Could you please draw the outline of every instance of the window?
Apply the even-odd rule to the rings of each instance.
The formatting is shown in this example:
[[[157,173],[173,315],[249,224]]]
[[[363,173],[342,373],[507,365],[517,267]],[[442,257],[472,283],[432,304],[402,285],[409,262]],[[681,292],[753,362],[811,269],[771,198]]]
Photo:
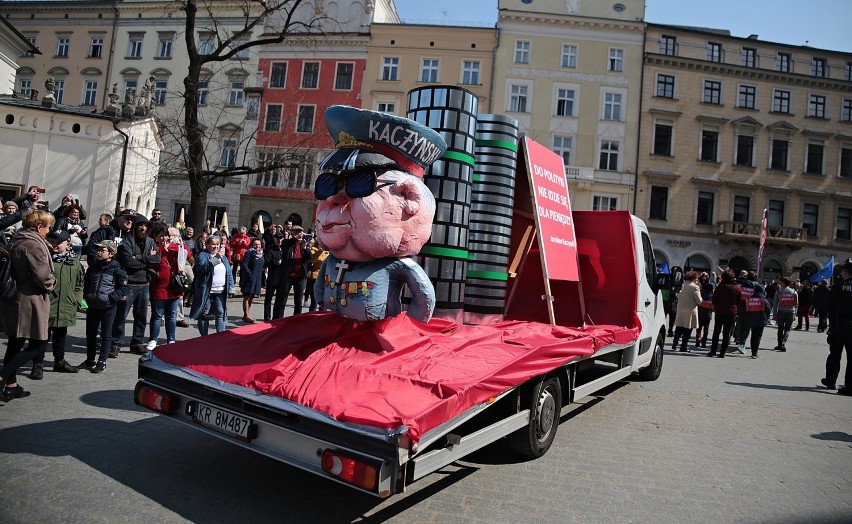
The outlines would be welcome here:
[[[837,210],[837,226],[835,238],[839,240],[848,240],[852,239],[852,209],[840,207]]]
[[[624,49],[609,49],[608,68],[609,71],[619,72],[623,72],[624,60]]]
[[[202,55],[207,55],[211,54],[215,51],[216,47],[216,36],[214,33],[206,32],[204,33],[200,33],[199,36],[198,53]]]
[[[735,195],[734,200],[732,220],[736,222],[740,222],[745,223],[749,222],[750,212],[750,197]]]
[[[240,60],[244,60],[249,58],[249,48],[245,48],[238,51],[233,55],[232,59]],[[243,35],[238,38],[233,42],[232,47],[235,48],[243,45],[248,43],[250,39],[248,35]]]
[[[840,153],[839,171],[838,176],[847,179],[852,179],[852,146],[846,145],[841,146]]]
[[[63,103],[65,80],[55,80],[55,89],[54,94],[57,105]]]
[[[438,83],[439,59],[422,59],[421,69],[420,82],[427,83]]]
[[[784,210],[785,204],[783,200],[770,199],[767,206],[768,214],[768,225],[771,227],[782,227],[784,224]]]
[[[304,133],[309,133],[313,132],[314,122],[315,106],[309,105],[300,105],[298,109],[297,132]]]
[[[771,140],[771,148],[770,169],[786,171],[789,170],[789,141],[785,139],[776,139]]]
[[[708,42],[706,49],[706,60],[713,62],[722,62],[722,45],[718,43]]]
[[[237,152],[237,141],[233,139],[227,139],[223,141],[222,147],[222,151],[219,165],[222,167],[235,167],[236,156]]]
[[[70,37],[66,36],[58,36],[57,39],[56,57],[68,58],[70,42]]]
[[[155,104],[160,106],[165,105],[166,101],[167,84],[167,80],[155,80],[154,85],[153,100]]]
[[[659,74],[657,76],[656,97],[674,98],[674,88],[675,78],[673,75]]]
[[[555,135],[553,139],[553,151],[561,156],[563,160],[563,164],[566,166],[571,165],[571,158],[573,142],[572,137],[560,135]]]
[[[809,103],[808,116],[820,118],[825,118],[826,101],[826,97],[823,95],[818,95],[810,94],[809,97]]]
[[[383,61],[381,80],[388,81],[398,81],[399,62],[399,58],[392,57],[390,58],[384,58]]]
[[[846,122],[852,122],[852,99],[842,99],[841,117],[841,121]]]
[[[30,97],[32,92],[32,79],[21,79],[19,83],[19,91],[22,96],[26,97]]]
[[[240,107],[243,105],[244,89],[244,81],[241,79],[231,81],[230,86],[228,100],[228,105],[234,107]]]
[[[25,37],[27,41],[31,46],[36,48],[38,47],[36,43],[37,41],[37,37],[35,36],[27,36]],[[27,50],[21,55],[25,57],[30,57],[34,56],[34,52],[30,50]]]
[[[101,58],[103,51],[103,37],[98,36],[90,37],[89,58]]]
[[[260,97],[256,95],[252,95],[247,97],[246,103],[247,107],[246,112],[246,120],[257,120],[259,112],[260,102]]]
[[[558,116],[574,116],[574,110],[575,90],[567,89],[557,88],[556,106],[556,110],[555,114]]]
[[[605,139],[601,141],[599,161],[598,169],[609,171],[618,171],[618,161],[619,141]]]
[[[672,156],[673,128],[673,123],[669,122],[655,122],[654,134],[653,155]]]
[[[721,82],[709,80],[704,80],[703,98],[703,102],[711,104],[721,104]]]
[[[827,77],[826,64],[826,59],[814,57],[811,63],[811,75],[817,77]]]
[[[524,85],[510,85],[510,102],[508,110],[510,112],[518,112],[523,113],[527,112],[527,106],[528,86]]]
[[[661,35],[660,39],[659,52],[661,54],[671,56],[675,56],[676,52],[676,37],[667,35]]]
[[[603,120],[612,120],[621,121],[621,103],[622,95],[617,93],[605,93],[604,98],[604,107]]]
[[[530,60],[530,45],[531,45],[529,41],[516,41],[515,46],[514,63],[523,64],[529,64]]]
[[[792,72],[791,65],[791,55],[788,53],[782,53],[778,52],[776,59],[776,70],[782,72]]]
[[[160,33],[158,38],[157,53],[157,58],[170,58],[172,55],[172,49],[174,33]]]
[[[811,174],[822,175],[823,171],[824,143],[820,141],[809,141],[806,147],[806,152],[805,173]]]
[[[743,108],[755,109],[756,100],[756,87],[747,85],[739,85],[738,102],[738,107]]]
[[[82,98],[81,105],[86,106],[95,106],[97,97],[98,89],[98,82],[95,80],[86,80],[84,83],[83,97]]]
[[[668,187],[662,186],[651,186],[649,218],[657,220],[667,220]]]
[[[714,129],[702,129],[700,160],[710,162],[718,162],[719,131]]]
[[[711,192],[699,191],[698,196],[696,219],[696,224],[703,225],[713,225],[714,205],[715,194]]]
[[[316,165],[316,161],[311,161],[307,156],[301,155],[294,158],[294,161],[288,169],[287,182],[287,187],[294,189],[309,188],[312,182],[311,177],[312,165]]]
[[[205,80],[200,80],[198,84],[198,106],[205,106],[208,104],[209,88],[209,81]]]
[[[129,38],[127,56],[129,58],[142,58],[142,52],[144,36],[144,33],[130,33]]]
[[[462,79],[461,83],[464,85],[479,85],[480,81],[480,61],[470,61],[466,60],[462,62]]]
[[[395,114],[395,105],[396,104],[392,103],[381,102],[377,104],[376,109],[377,111],[386,113]]]
[[[806,203],[803,205],[802,226],[805,229],[808,236],[817,236],[817,232],[819,212],[819,208],[818,204]]]
[[[130,95],[130,101],[135,99],[138,87],[138,78],[129,78],[124,80],[124,99],[127,100]]]
[[[316,89],[318,86],[318,80],[320,68],[320,62],[305,62],[303,65],[303,70],[301,87],[305,89]]]
[[[260,186],[273,187],[278,186],[279,178],[283,173],[281,168],[272,166],[283,164],[283,158],[281,154],[277,155],[273,153],[258,153],[258,163],[268,170],[257,173],[256,185]]]
[[[754,137],[747,135],[737,135],[736,142],[736,151],[735,164],[741,166],[753,166]]]
[[[593,211],[613,211],[617,210],[617,197],[597,196],[593,196]]]
[[[284,88],[286,80],[287,66],[287,62],[275,62],[271,64],[269,86],[275,88]]]
[[[847,61],[844,68],[844,77],[843,75],[844,80],[848,81],[852,81],[852,61]]]
[[[271,104],[266,107],[266,118],[264,126],[264,131],[269,132],[276,132],[280,131],[281,118],[282,112],[282,105]]]
[[[748,48],[744,47],[741,51],[741,65],[752,68],[757,67],[757,50],[753,48]]]
[[[338,63],[336,68],[335,83],[335,89],[340,90],[351,90],[353,86],[354,63]]]
[[[568,68],[577,68],[577,51],[578,49],[576,45],[568,44],[563,44],[562,47],[561,63],[561,67]]]
[[[773,100],[772,111],[774,112],[785,113],[790,114],[791,91],[779,90],[773,90]]]

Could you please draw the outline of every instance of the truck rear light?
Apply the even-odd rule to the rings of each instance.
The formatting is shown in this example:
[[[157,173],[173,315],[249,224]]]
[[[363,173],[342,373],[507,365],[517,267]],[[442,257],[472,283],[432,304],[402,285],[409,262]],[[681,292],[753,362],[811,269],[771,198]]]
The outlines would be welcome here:
[[[136,404],[160,413],[169,414],[172,410],[175,404],[171,395],[150,387],[142,385],[137,385],[135,393],[135,400]]]
[[[321,463],[323,470],[343,481],[373,492],[377,488],[378,469],[376,465],[370,464],[336,452],[327,449],[322,452]]]

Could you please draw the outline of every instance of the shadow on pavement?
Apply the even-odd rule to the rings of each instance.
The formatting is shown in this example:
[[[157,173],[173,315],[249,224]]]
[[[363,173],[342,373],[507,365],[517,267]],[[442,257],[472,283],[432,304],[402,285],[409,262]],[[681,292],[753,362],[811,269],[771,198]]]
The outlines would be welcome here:
[[[352,522],[383,502],[379,499],[245,450],[156,417],[143,420],[128,422],[98,418],[78,418],[24,425],[0,430],[0,453],[21,454],[15,458],[7,456],[6,460],[26,460],[28,454],[46,457],[70,456],[192,522],[243,522],[248,514],[253,522]],[[390,506],[380,511],[389,517],[398,512]],[[112,402],[108,396],[94,398],[95,402]],[[451,475],[454,482],[465,476]],[[404,504],[417,504],[416,500]]]
[[[845,442],[852,442],[852,435],[844,432],[836,431],[830,432],[824,432],[811,435],[811,437],[820,440],[834,441]]]
[[[774,384],[763,384],[743,382],[733,382],[727,381],[724,383],[731,385],[749,387],[761,389],[808,392],[834,394],[825,388],[821,388],[817,386],[806,387],[798,386],[790,386]]]
[[[136,405],[134,401],[133,389],[127,389],[125,390],[109,390],[97,391],[85,394],[79,398],[84,403],[92,406],[111,409],[118,409],[137,412],[151,413],[151,411]]]

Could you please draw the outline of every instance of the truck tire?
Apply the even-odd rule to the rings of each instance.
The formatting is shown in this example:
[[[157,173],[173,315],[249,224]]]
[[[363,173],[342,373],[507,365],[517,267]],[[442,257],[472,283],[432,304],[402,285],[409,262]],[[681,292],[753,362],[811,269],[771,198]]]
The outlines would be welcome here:
[[[540,457],[546,453],[554,440],[559,424],[562,404],[561,399],[562,391],[560,382],[557,377],[542,377],[535,383],[528,398],[530,413],[530,420],[528,425],[509,436],[511,448],[521,456],[532,459]]]
[[[661,373],[663,362],[665,340],[664,336],[661,332],[658,336],[651,360],[648,366],[639,370],[638,375],[642,380],[651,381],[657,380]]]

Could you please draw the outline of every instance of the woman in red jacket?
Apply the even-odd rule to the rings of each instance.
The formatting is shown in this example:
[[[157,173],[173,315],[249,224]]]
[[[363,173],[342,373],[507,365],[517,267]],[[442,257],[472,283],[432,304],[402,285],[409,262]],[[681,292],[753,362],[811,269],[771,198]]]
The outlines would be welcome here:
[[[231,266],[233,269],[235,278],[242,261],[251,243],[252,238],[248,235],[246,227],[240,227],[238,233],[233,236],[230,241],[231,251]]]
[[[162,221],[153,225],[152,234],[161,257],[157,275],[152,278],[149,285],[152,313],[150,327],[150,338],[146,350],[151,351],[156,347],[164,316],[168,344],[176,341],[176,324],[177,310],[184,293],[169,288],[172,275],[179,272],[178,255],[180,244],[172,242],[169,236],[168,228]]]

